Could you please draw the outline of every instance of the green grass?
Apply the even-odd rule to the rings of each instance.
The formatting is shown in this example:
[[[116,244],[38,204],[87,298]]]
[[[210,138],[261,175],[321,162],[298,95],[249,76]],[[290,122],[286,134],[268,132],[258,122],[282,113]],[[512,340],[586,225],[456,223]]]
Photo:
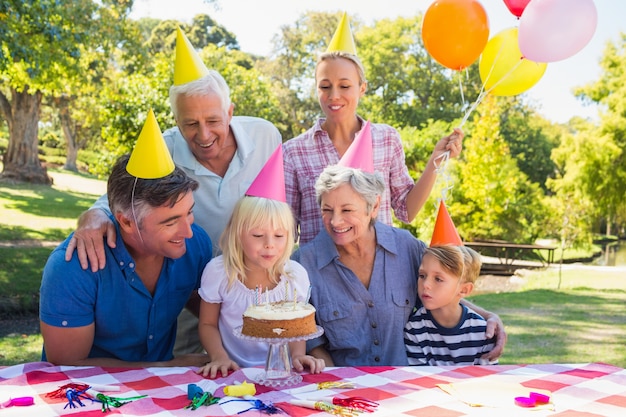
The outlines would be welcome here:
[[[39,288],[43,268],[52,248],[0,248],[0,315],[5,316],[18,315],[22,313],[36,313],[38,309]]]
[[[16,364],[31,362],[36,362],[41,360],[42,348],[42,335],[38,334],[14,334],[0,339],[0,366],[8,366]]]
[[[77,217],[94,202],[106,189],[106,182],[88,175],[71,173],[55,169],[49,169],[49,174],[55,179],[52,187],[28,184],[14,184],[0,183],[0,243],[8,243],[16,241],[31,240],[60,242],[75,228]],[[0,316],[18,319],[22,316],[35,314],[38,310],[39,289],[43,267],[52,249],[51,247],[35,247],[29,248],[0,246]],[[42,341],[40,334],[35,331],[27,334],[18,333],[0,337],[0,366],[40,360]],[[4,329],[0,329],[0,333],[5,334]]]
[[[529,272],[522,278],[523,286],[516,292],[484,294],[472,296],[471,301],[488,310],[498,313],[505,324],[508,339],[504,354],[500,360],[500,364],[539,363],[571,363],[600,361],[626,368],[626,324],[624,306],[626,302],[626,277],[623,268],[608,269],[564,267],[559,285],[559,272],[557,267],[546,270]]]
[[[473,295],[470,300],[488,310],[498,313],[505,323],[508,339],[500,364],[539,363],[605,362],[626,368],[626,324],[624,308],[626,304],[626,277],[623,269],[610,269],[578,268],[565,265],[560,276],[557,268],[530,272],[518,279],[523,284],[517,291]],[[85,176],[52,171],[56,184],[51,188],[0,184],[0,242],[25,239],[62,240],[74,226],[78,215],[104,191],[104,182]],[[0,299],[9,300],[20,310],[36,310],[42,268],[52,248],[0,248]],[[0,366],[39,360],[42,343],[41,336],[35,331],[31,333],[21,333],[0,337]],[[13,223],[8,224],[3,220],[10,217]]]
[[[48,171],[53,176],[55,183],[52,187],[30,184],[12,184],[0,183],[0,205],[2,212],[2,224],[0,228],[0,240],[36,239],[53,240],[60,240],[73,230],[76,224],[76,220],[81,213],[92,205],[97,197],[104,193],[105,189],[104,182],[81,175],[69,174],[54,170]]]

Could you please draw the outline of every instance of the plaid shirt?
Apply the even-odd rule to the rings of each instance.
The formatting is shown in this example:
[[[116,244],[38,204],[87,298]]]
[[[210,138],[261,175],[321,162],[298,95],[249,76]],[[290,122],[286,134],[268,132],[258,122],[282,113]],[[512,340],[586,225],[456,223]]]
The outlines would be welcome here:
[[[320,209],[315,196],[315,182],[325,167],[339,163],[340,157],[328,134],[321,126],[325,119],[318,119],[315,125],[303,134],[287,141],[283,145],[285,180],[287,201],[292,207],[299,230],[300,245],[313,239],[322,228]],[[373,146],[374,169],[382,174],[387,188],[381,197],[381,205],[377,220],[388,225],[392,225],[391,207],[398,219],[407,223],[408,219],[406,204],[407,195],[414,185],[414,181],[410,176],[405,164],[405,157],[399,133],[387,124],[371,124],[371,131]],[[359,117],[362,126],[365,121]]]

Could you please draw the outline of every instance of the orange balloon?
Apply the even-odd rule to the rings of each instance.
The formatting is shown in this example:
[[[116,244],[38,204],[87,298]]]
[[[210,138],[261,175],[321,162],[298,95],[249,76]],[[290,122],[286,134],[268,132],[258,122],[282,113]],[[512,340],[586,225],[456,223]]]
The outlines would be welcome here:
[[[475,0],[435,0],[425,12],[422,27],[422,38],[425,48],[434,59],[445,67],[455,70],[461,70],[466,68],[478,59],[489,38],[489,27],[487,13],[479,1]]]

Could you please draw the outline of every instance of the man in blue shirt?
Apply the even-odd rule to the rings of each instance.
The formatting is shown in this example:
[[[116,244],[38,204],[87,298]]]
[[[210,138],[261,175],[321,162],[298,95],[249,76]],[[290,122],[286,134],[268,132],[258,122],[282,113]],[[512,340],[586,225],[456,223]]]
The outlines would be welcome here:
[[[112,248],[105,244],[106,267],[93,272],[82,268],[75,253],[69,263],[65,261],[65,252],[71,236],[53,251],[44,268],[40,299],[41,330],[44,341],[44,360],[61,365],[86,365],[135,367],[154,366],[200,366],[208,361],[207,355],[191,354],[174,358],[172,352],[176,334],[176,318],[199,287],[201,274],[212,253],[212,243],[205,231],[193,224],[194,192],[199,185],[178,167],[162,178],[144,179],[131,175],[127,170],[129,156],[123,156],[116,162],[108,181],[107,192],[116,234],[116,245]]]

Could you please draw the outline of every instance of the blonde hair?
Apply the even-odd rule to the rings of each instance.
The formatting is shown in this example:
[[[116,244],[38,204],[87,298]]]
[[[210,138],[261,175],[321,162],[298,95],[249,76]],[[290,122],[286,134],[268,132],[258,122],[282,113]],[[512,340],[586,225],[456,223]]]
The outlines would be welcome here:
[[[474,283],[480,274],[480,270],[482,265],[482,261],[479,253],[469,247],[465,246],[459,246],[464,253],[464,259],[465,269],[463,279],[464,282],[469,282]]]
[[[427,248],[424,255],[429,254],[439,261],[443,268],[448,272],[454,275],[464,282],[474,283],[479,275],[482,262],[479,254],[471,248],[465,246],[447,245],[439,245]]]
[[[244,283],[246,278],[246,266],[244,260],[244,255],[241,243],[241,238],[243,234],[254,228],[269,225],[278,229],[285,229],[287,238],[287,246],[276,262],[268,271],[271,282],[278,284],[280,276],[286,275],[285,266],[294,248],[295,224],[293,215],[290,206],[285,202],[260,197],[244,196],[237,202],[227,225],[219,240],[223,256],[224,267],[228,278],[229,290],[237,279]]]
[[[429,255],[433,256],[442,266],[444,270],[452,274],[460,279],[463,278],[465,258],[464,252],[458,246],[448,245],[441,245],[439,246],[433,246],[426,248],[424,256]]]
[[[359,79],[359,85],[367,83],[367,79],[366,81],[364,66],[356,55],[341,51],[334,51],[332,52],[326,52],[320,55],[317,62],[316,66],[316,70],[315,77],[317,81],[317,68],[321,62],[328,60],[345,59],[351,61],[355,65]]]

